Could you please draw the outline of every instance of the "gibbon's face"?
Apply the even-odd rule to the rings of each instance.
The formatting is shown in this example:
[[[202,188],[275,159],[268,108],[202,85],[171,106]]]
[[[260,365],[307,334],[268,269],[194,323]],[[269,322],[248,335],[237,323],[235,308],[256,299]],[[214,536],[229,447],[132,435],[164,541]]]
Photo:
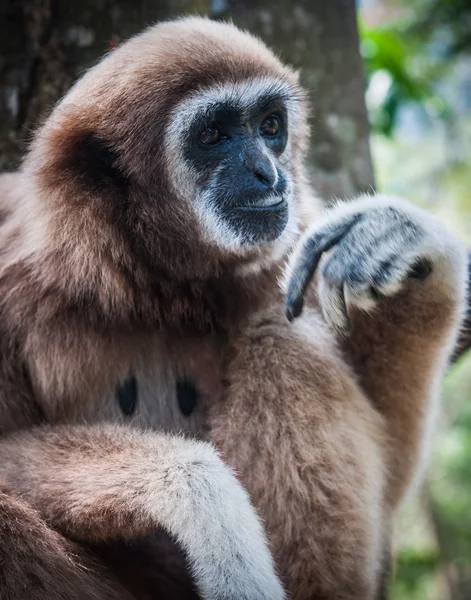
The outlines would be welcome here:
[[[167,140],[169,175],[176,191],[190,199],[208,238],[225,248],[236,250],[273,241],[280,237],[294,217],[293,186],[289,152],[290,124],[295,112],[293,92],[288,85],[276,80],[254,80],[230,83],[194,93],[181,103],[172,115]]]
[[[84,75],[57,106],[35,138],[24,168],[34,182],[50,224],[49,246],[53,238],[57,253],[66,252],[83,266],[80,257],[95,255],[108,268],[117,266],[120,273],[134,274],[137,268],[145,270],[151,278],[169,281],[211,277],[222,270],[268,266],[282,257],[297,237],[304,157],[308,134],[304,96],[296,74],[282,64],[262,42],[230,25],[199,18],[189,18],[154,26],[120,46]]]

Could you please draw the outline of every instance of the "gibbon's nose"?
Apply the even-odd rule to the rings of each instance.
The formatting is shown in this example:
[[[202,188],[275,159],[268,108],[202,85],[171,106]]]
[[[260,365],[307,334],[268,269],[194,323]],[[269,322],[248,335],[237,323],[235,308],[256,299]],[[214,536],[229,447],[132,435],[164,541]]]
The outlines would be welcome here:
[[[276,168],[272,161],[267,156],[260,152],[252,153],[254,152],[246,154],[244,161],[246,167],[255,178],[267,188],[274,188],[278,179]]]

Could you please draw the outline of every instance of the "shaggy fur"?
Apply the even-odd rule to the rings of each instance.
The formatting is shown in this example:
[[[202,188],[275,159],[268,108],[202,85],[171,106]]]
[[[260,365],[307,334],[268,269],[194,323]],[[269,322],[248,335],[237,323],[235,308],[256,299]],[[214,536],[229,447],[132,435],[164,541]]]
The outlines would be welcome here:
[[[108,55],[75,85],[37,134],[21,170],[0,179],[0,481],[5,487],[1,495],[0,598],[25,598],[192,598],[195,592],[178,547],[185,552],[194,582],[203,598],[282,598],[260,527],[243,491],[208,445],[149,430],[181,431],[218,444],[230,465],[238,471],[265,526],[277,569],[291,600],[370,600],[378,595],[393,516],[421,462],[439,384],[457,333],[464,300],[464,263],[459,250],[437,270],[423,282],[407,281],[390,297],[382,298],[372,315],[350,306],[351,334],[339,336],[320,310],[315,284],[308,288],[303,316],[290,325],[285,316],[283,295],[278,285],[290,248],[316,208],[316,201],[306,188],[303,161],[307,146],[306,106],[296,75],[281,64],[261,42],[231,26],[200,19],[187,19],[155,26]],[[199,93],[243,84],[253,88],[273,79],[289,90],[296,110],[289,129],[289,167],[293,186],[290,209],[296,216],[289,237],[234,251],[206,237],[192,200],[191,172],[174,177],[180,166],[178,150],[169,143],[176,119]],[[198,395],[194,412],[183,415],[178,395],[180,381],[191,381]],[[135,380],[132,414],[123,414],[118,392],[132,376]],[[19,579],[26,563],[35,567],[30,579]],[[178,549],[159,530],[160,526],[176,538]]]

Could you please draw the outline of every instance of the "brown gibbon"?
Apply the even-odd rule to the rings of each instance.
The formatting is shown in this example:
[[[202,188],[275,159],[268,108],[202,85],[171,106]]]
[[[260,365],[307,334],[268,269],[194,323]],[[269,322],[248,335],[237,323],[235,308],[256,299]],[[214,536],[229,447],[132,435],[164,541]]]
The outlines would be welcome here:
[[[371,600],[383,594],[392,519],[407,490],[420,475],[435,417],[441,379],[456,341],[465,299],[466,263],[463,248],[437,220],[403,200],[384,196],[364,197],[323,210],[307,183],[304,164],[308,142],[307,99],[295,72],[281,63],[259,40],[229,24],[190,18],[155,25],[107,55],[75,84],[38,131],[19,171],[0,178],[0,599],[5,600],[147,599],[264,600]]]

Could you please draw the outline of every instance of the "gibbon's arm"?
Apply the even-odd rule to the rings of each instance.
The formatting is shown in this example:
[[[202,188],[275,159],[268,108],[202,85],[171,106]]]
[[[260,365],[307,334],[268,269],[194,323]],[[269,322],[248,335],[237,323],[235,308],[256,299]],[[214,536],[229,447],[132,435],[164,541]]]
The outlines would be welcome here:
[[[257,313],[232,339],[227,366],[223,401],[214,400],[208,407],[212,435],[229,461],[240,473],[264,521],[274,555],[291,599],[323,598],[331,600],[372,600],[375,596],[378,574],[382,567],[384,542],[382,520],[383,460],[381,442],[383,438],[383,419],[365,398],[344,362],[328,328],[316,311],[308,310],[299,323],[289,324],[281,302]]]
[[[440,382],[457,340],[466,300],[466,253],[461,246],[441,223],[424,211],[400,199],[379,195],[339,204],[326,212],[324,217],[305,235],[293,256],[288,273],[286,308],[288,318],[293,319],[302,311],[303,296],[324,252],[329,251],[319,270],[318,297],[325,319],[338,334],[338,338],[364,389],[374,405],[386,417],[389,442],[387,499],[394,508],[403,496],[424,456],[436,412]]]
[[[0,479],[8,488],[28,502],[55,529],[78,540],[92,541],[119,538],[132,538],[149,533],[161,526],[174,538],[186,552],[200,595],[205,599],[283,600],[284,593],[276,576],[261,525],[245,491],[210,444],[162,434],[140,432],[117,426],[95,427],[80,427],[44,428],[12,434],[0,441]]]
[[[461,355],[471,348],[471,250],[468,253],[468,282],[467,303],[466,316],[463,325],[461,329],[460,336],[453,355],[453,361],[459,359]]]

